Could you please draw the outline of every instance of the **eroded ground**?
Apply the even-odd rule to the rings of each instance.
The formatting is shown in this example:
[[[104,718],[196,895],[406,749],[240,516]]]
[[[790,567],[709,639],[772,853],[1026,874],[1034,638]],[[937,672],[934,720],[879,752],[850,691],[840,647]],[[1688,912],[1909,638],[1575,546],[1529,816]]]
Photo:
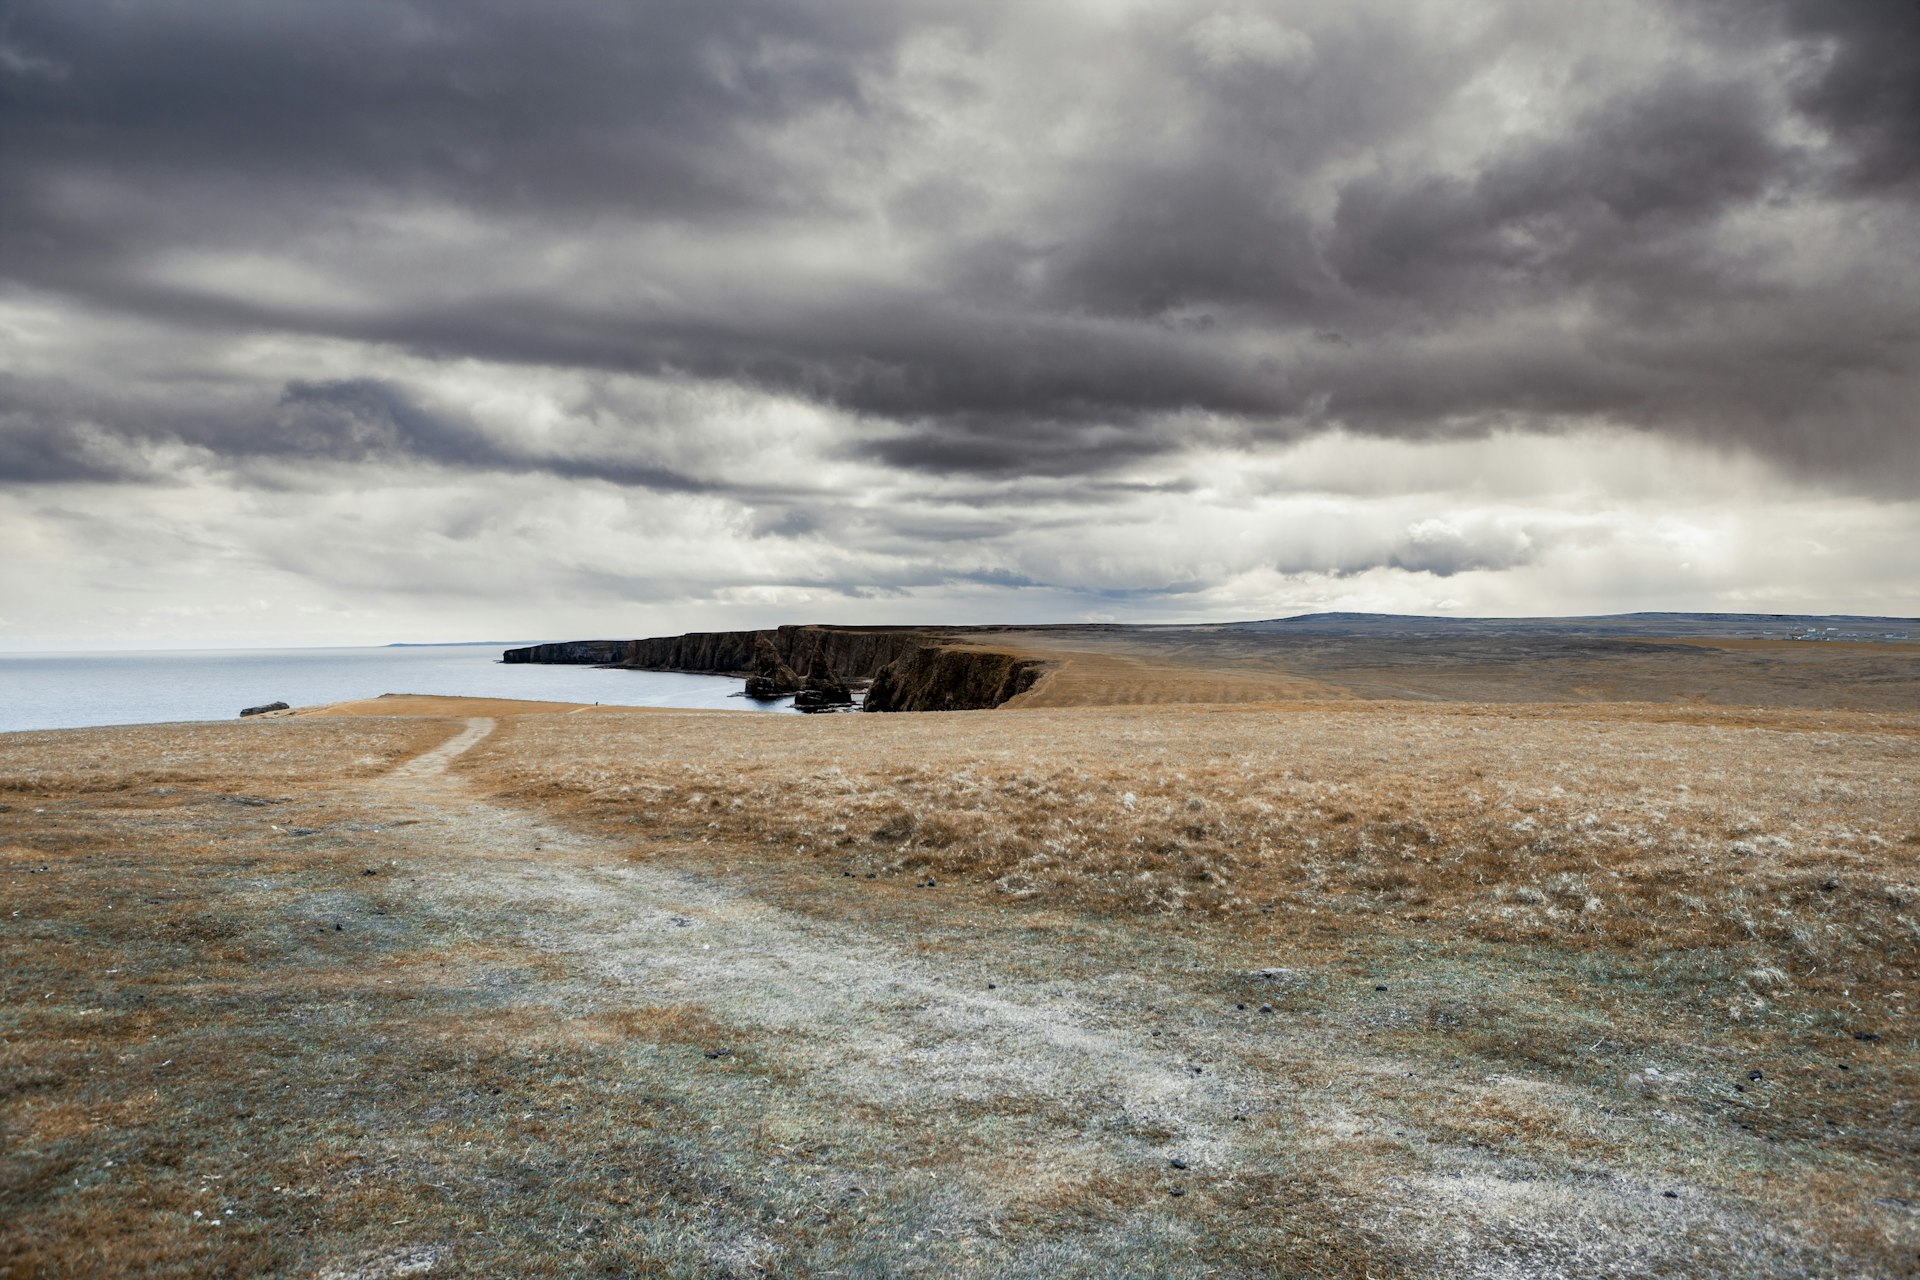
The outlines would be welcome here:
[[[430,714],[0,736],[0,946],[5,948],[0,1256],[14,1275],[1920,1275],[1920,1072],[1908,1008],[1920,952],[1920,716],[1860,712],[1312,704],[807,718],[464,707],[448,701],[396,708]]]

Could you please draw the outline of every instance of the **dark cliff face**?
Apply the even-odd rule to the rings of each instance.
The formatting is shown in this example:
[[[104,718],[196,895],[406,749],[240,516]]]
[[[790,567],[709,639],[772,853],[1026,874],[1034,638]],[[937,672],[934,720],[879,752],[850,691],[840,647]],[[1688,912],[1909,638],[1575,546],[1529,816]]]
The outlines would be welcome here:
[[[643,669],[746,676],[753,671],[756,639],[766,636],[766,632],[743,631],[739,632],[693,633],[670,637],[657,637],[632,641],[623,665]]]
[[[966,710],[992,708],[1031,687],[1041,673],[1042,665],[1004,653],[941,647],[939,630],[869,629],[790,625],[773,630],[700,633],[626,641],[582,641],[553,643],[507,650],[504,662],[620,665],[632,668],[772,679],[763,689],[767,694],[793,692],[806,680],[828,690],[844,680],[873,682],[863,705],[870,711]],[[830,704],[842,705],[837,694]]]
[[[862,630],[809,626],[782,626],[775,632],[775,647],[798,673],[809,677],[820,667],[844,679],[870,680],[891,663],[927,642],[927,632],[906,630]]]
[[[866,711],[937,711],[990,709],[1031,688],[1042,672],[1042,665],[1010,654],[922,645],[881,671],[869,689],[862,708]]]
[[[596,640],[549,643],[505,650],[501,661],[511,664],[539,664],[614,665],[626,662],[631,642],[622,640]]]
[[[624,664],[635,668],[747,676],[755,671],[757,641],[768,639],[780,659],[802,678],[810,674],[816,664],[823,664],[844,679],[868,680],[898,657],[925,642],[926,633],[910,631],[858,630],[789,624],[770,631],[698,633],[633,641]]]

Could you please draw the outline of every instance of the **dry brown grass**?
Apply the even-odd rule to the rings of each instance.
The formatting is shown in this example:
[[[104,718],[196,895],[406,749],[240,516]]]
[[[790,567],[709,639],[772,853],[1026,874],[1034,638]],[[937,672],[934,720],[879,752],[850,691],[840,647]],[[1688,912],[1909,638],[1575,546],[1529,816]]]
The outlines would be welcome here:
[[[21,797],[51,799],[104,791],[127,792],[158,786],[190,787],[243,779],[264,788],[299,784],[321,769],[330,778],[375,777],[447,736],[442,724],[419,720],[349,720],[314,730],[270,718],[262,721],[187,725],[154,725],[0,734],[0,794],[17,803]]]
[[[457,721],[343,718],[0,737],[0,923],[0,1275],[389,1275],[425,1258],[435,1274],[1260,1275],[1905,1275],[1915,1256],[1912,983],[1920,956],[1920,716],[1630,706],[1505,708],[1321,704],[810,718],[672,713],[525,714],[508,720],[453,768],[504,808],[368,780],[453,735]]]
[[[1088,650],[1084,640],[1049,636],[1045,633],[1020,633],[1007,639],[971,647],[1000,648],[1050,664],[1035,687],[1011,700],[1007,707],[1025,709],[1186,704],[1233,704],[1350,698],[1355,695],[1341,687],[1273,667],[1255,670],[1237,669],[1228,664],[1205,665],[1159,659],[1142,654]]]
[[[987,882],[1007,896],[1108,912],[1200,914],[1257,930],[1268,913],[1330,917],[1326,925],[1295,919],[1295,928],[1338,931],[1354,916],[1442,927],[1453,937],[1660,950],[1746,944],[1791,975],[1774,986],[1819,988],[1877,981],[1920,941],[1911,881],[1920,844],[1920,721],[1913,717],[1685,710],[1416,708],[1375,705],[1155,712],[1096,710],[739,723],[721,737],[700,717],[654,717],[643,722],[527,720],[483,747],[470,766],[507,796],[559,805],[642,834],[748,842],[859,871],[915,872]]]
[[[1424,1007],[1363,1024],[1362,1039],[1417,1061],[1454,1053],[1664,1108],[1677,1124],[1716,1123],[1770,1142],[1810,1142],[1862,1164],[1846,1175],[1813,1161],[1787,1179],[1809,1189],[1893,1185],[1915,1158],[1906,1099],[1920,1094],[1907,1007],[1920,959],[1920,718],[1888,714],[1646,706],[1507,708],[1326,704],[1165,712],[1118,709],[736,723],[723,737],[696,716],[591,726],[528,719],[484,746],[469,767],[502,795],[587,820],[635,841],[637,858],[692,842],[761,865],[812,865],[865,885],[873,902],[915,902],[923,878],[976,891],[1041,910],[1141,919],[1143,929],[1200,926],[1222,946],[1319,974],[1359,972],[1441,989]],[[1646,1165],[1650,1133],[1612,1130],[1585,1093],[1576,1102],[1545,1097],[1415,1098],[1406,1104],[1434,1140],[1617,1172]],[[1785,1184],[1778,1161],[1761,1160],[1747,1172],[1714,1175],[1753,1194]],[[1791,1088],[1742,1080],[1755,1063],[1792,1074]],[[1887,1239],[1862,1226],[1846,1238],[1872,1253]],[[1294,1011],[1317,1006],[1313,981],[1289,995]]]
[[[1202,628],[1076,628],[999,631],[971,642],[1044,660],[1053,667],[1034,688],[1009,705],[1024,707],[1203,704],[1368,699],[1497,704],[1694,704],[1722,711],[1751,706],[1910,712],[1920,705],[1920,643],[1838,643],[1523,635],[1347,636],[1264,634]]]

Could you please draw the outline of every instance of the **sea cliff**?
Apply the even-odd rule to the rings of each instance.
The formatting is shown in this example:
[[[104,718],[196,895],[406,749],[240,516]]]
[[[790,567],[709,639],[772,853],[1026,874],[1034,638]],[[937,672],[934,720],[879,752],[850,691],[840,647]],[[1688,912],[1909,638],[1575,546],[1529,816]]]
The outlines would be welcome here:
[[[788,625],[765,631],[700,632],[623,641],[599,640],[549,643],[506,650],[502,660],[508,663],[574,664],[747,677],[756,669],[756,646],[764,637],[784,664],[802,679],[829,674],[854,684],[872,682],[863,707],[869,711],[989,710],[1030,687],[1043,671],[1043,665],[1008,653],[948,647],[955,632],[941,629]]]
[[[932,711],[994,708],[1032,687],[1043,671],[1042,664],[1006,653],[925,644],[889,664],[876,675],[862,706],[867,711]]]
[[[511,664],[527,663],[548,664],[613,665],[622,663],[631,642],[622,640],[592,640],[549,643],[505,650],[501,661]]]

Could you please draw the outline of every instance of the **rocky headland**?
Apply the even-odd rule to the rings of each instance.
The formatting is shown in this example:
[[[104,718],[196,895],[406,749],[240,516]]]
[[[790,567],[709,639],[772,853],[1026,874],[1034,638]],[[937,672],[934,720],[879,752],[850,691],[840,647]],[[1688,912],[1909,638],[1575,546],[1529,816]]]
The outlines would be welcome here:
[[[575,664],[743,677],[750,697],[771,698],[793,695],[800,710],[821,711],[852,706],[854,688],[865,686],[864,711],[980,710],[994,708],[1032,687],[1046,668],[1046,663],[976,646],[969,628],[860,628],[788,624],[771,630],[692,633],[632,640],[591,640],[550,643],[505,650],[502,660],[508,663]]]

